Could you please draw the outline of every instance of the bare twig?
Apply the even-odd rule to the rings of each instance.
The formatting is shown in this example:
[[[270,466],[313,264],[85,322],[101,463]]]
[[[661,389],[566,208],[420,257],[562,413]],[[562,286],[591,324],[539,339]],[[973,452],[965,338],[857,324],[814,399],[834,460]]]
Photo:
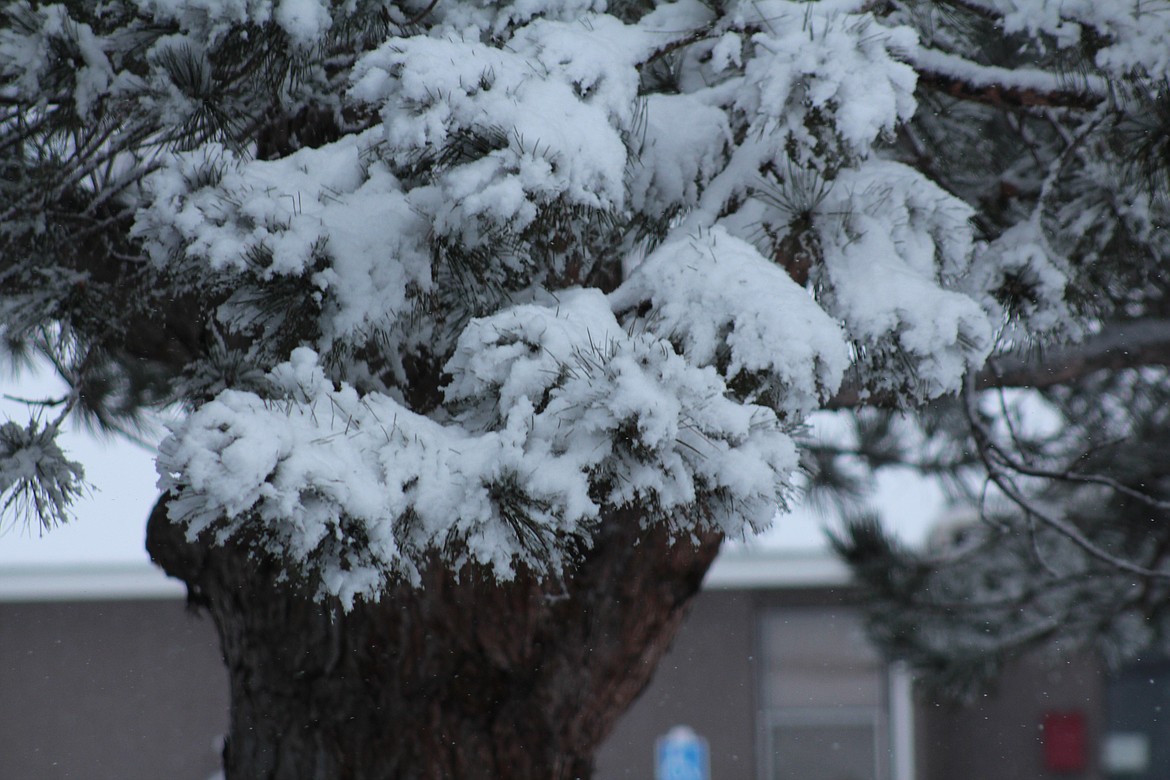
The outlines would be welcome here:
[[[1143,578],[1170,579],[1170,571],[1150,569],[1113,554],[1102,548],[1087,537],[1078,527],[1053,513],[1039,507],[1021,492],[1010,475],[992,454],[996,450],[991,434],[980,420],[976,400],[974,377],[969,376],[963,395],[964,409],[981,459],[987,471],[988,479],[1014,504],[1025,513],[1026,517],[1038,521],[1066,538],[1090,557],[1115,569]]]
[[[423,21],[434,9],[438,5],[438,0],[431,0],[431,2],[423,9],[414,16],[402,23],[399,27],[411,27]]]

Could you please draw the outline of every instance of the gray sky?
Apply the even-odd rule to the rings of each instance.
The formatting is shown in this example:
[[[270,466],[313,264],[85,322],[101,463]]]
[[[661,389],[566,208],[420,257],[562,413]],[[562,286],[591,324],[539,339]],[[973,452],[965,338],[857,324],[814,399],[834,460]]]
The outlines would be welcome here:
[[[63,443],[70,457],[82,463],[93,489],[90,496],[77,504],[75,521],[43,534],[15,522],[7,515],[0,526],[0,565],[46,563],[58,564],[88,562],[102,563],[146,560],[144,541],[145,520],[155,497],[155,477],[152,454],[141,446],[126,442],[104,442],[71,428],[63,435]],[[60,397],[65,385],[48,373],[35,377],[0,377],[0,394],[28,398]],[[28,422],[29,408],[0,398],[0,421],[12,420],[22,425]]]

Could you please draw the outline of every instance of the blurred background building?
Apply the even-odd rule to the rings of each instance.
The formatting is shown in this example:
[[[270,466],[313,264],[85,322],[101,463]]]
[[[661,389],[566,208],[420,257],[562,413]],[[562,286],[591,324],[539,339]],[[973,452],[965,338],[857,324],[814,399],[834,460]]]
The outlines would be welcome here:
[[[908,671],[883,661],[866,640],[856,594],[844,565],[824,552],[784,552],[735,549],[720,556],[688,620],[649,688],[621,721],[598,755],[598,780],[653,779],[655,740],[677,725],[686,724],[707,740],[714,780],[1166,780],[1170,772],[1170,672],[1168,663],[1148,663],[1108,677],[1093,658],[1022,658],[1009,668],[994,690],[967,707],[933,700],[916,691]],[[216,772],[228,705],[226,678],[210,619],[185,609],[183,589],[143,563],[59,570],[44,566],[0,568],[0,780],[206,780]]]

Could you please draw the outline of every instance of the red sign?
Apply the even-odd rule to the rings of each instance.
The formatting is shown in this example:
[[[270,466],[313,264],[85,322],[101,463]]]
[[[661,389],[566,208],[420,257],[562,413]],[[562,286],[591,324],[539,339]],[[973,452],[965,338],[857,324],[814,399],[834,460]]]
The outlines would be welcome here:
[[[1080,772],[1087,768],[1086,724],[1083,711],[1063,712],[1049,711],[1043,716],[1043,744],[1046,769],[1053,772]]]

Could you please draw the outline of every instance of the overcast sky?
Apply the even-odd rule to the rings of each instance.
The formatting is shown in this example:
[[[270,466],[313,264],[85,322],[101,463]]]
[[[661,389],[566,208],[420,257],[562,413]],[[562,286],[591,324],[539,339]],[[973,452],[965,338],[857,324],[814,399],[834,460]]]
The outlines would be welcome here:
[[[93,486],[91,495],[77,504],[75,521],[41,535],[36,528],[26,528],[6,513],[0,526],[0,564],[35,563],[125,562],[146,560],[144,545],[145,520],[155,496],[155,477],[152,452],[141,446],[127,442],[102,442],[71,427],[64,433],[63,444],[71,458],[84,464],[87,479]],[[65,385],[47,372],[35,378],[3,376],[0,380],[0,394],[32,399],[62,396]],[[27,423],[30,413],[28,406],[0,398],[0,422],[11,420],[23,425]]]
[[[71,428],[63,438],[70,457],[83,463],[88,480],[93,486],[92,495],[76,504],[74,521],[43,534],[15,523],[6,515],[0,528],[0,566],[132,563],[148,560],[144,548],[145,522],[156,496],[153,454],[143,446],[123,441],[104,442]],[[908,542],[918,542],[943,509],[943,498],[938,488],[908,472],[893,472],[883,477],[877,502],[884,516]],[[776,526],[758,542],[771,548],[814,549],[824,547],[823,519],[809,509],[797,508],[793,513],[779,518]],[[33,399],[62,395],[65,386],[53,377],[42,373],[39,377],[0,378],[0,394]],[[26,424],[30,413],[27,406],[0,398],[0,422],[11,420]]]

